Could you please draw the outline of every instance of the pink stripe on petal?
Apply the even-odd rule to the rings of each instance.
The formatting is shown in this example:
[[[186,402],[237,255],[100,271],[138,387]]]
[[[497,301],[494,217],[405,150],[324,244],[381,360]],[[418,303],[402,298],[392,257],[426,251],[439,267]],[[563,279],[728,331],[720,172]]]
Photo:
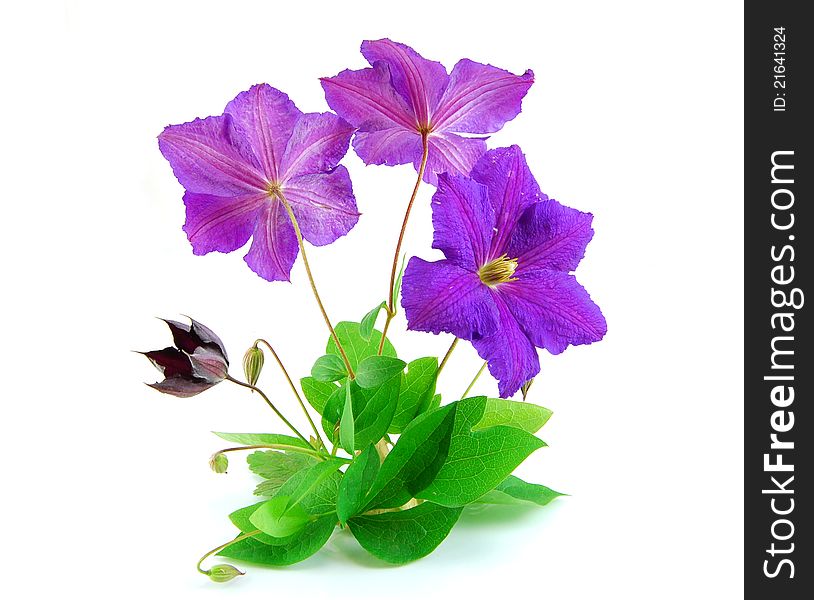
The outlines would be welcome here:
[[[443,173],[448,173],[454,175],[468,175],[473,167],[486,151],[486,141],[479,138],[466,138],[450,133],[432,133],[428,139],[430,148],[427,165],[423,180],[433,185],[437,185],[437,175]],[[418,160],[415,165],[418,169]]]
[[[349,232],[357,222],[359,217],[349,174],[346,168],[341,165],[329,173],[311,174],[296,178],[287,183],[283,191],[296,216],[304,238],[310,243],[316,246],[328,245]]]
[[[290,281],[290,272],[298,253],[298,244],[294,230],[285,208],[280,201],[270,199],[265,205],[257,221],[253,234],[251,247],[244,259],[251,269],[261,277],[269,281]]]
[[[392,127],[392,128],[369,132],[365,131],[357,132],[353,139],[353,147],[358,156],[367,164],[382,164],[390,166],[412,163],[419,163],[422,155],[422,144],[420,134],[414,130],[410,130],[400,127]]]
[[[281,181],[302,175],[327,171],[335,167],[346,154],[354,128],[344,120],[332,113],[309,113],[301,116],[297,121],[282,158],[280,172]]]
[[[267,194],[257,192],[243,196],[225,197],[186,192],[183,197],[186,208],[186,222],[183,228],[193,248],[194,255],[202,255],[214,251],[228,253],[244,245],[251,235],[260,209],[266,200]]]

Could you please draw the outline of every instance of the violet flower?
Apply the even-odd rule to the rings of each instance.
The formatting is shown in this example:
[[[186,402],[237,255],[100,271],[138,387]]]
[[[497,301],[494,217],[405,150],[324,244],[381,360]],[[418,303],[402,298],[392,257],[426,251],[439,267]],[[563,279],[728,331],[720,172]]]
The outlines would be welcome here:
[[[470,177],[444,174],[439,177],[439,188],[432,198],[434,233],[433,248],[440,249],[447,258],[433,263],[412,257],[403,276],[403,304],[410,329],[435,333],[447,332],[471,342],[499,382],[500,397],[510,397],[541,370],[535,346],[558,355],[569,345],[587,344],[601,339],[608,330],[602,312],[570,272],[576,269],[593,234],[590,215],[562,205],[542,194],[518,146],[488,151],[475,166]]]
[[[159,147],[185,191],[186,221],[184,228],[196,256],[215,251],[227,253],[242,247],[251,236],[253,240],[245,259],[251,269],[268,281],[290,280],[290,272],[299,250],[294,228],[281,198],[289,203],[301,229],[304,239],[316,246],[327,245],[344,235],[356,224],[359,217],[348,171],[339,162],[347,151],[353,128],[344,120],[331,113],[302,113],[286,95],[265,83],[241,93],[225,107],[225,114],[167,127],[159,136]]]
[[[143,353],[165,377],[163,381],[148,385],[158,391],[180,397],[188,397],[196,395],[210,388],[226,378],[228,371],[228,358],[223,344],[219,337],[207,327],[191,318],[191,326],[171,320],[164,320],[171,330],[175,346]]]
[[[422,136],[427,136],[428,154],[424,180],[435,185],[438,173],[467,174],[486,150],[485,137],[470,137],[496,132],[520,113],[522,100],[533,82],[533,73],[530,69],[520,76],[498,68],[462,58],[448,75],[443,64],[425,59],[408,46],[386,39],[362,42],[361,51],[372,67],[359,70],[346,70],[335,76],[321,79],[329,106],[358,129],[353,141],[354,150],[366,164],[400,165],[411,162],[419,171],[423,153]]]

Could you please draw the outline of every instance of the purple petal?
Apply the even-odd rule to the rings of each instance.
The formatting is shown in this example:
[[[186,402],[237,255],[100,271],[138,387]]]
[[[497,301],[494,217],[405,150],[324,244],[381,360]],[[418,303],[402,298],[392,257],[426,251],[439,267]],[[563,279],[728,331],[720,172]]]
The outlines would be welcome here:
[[[372,66],[381,61],[389,67],[393,86],[399,94],[409,105],[419,124],[429,124],[430,111],[438,104],[447,85],[449,78],[445,68],[441,63],[425,59],[408,46],[386,39],[362,42],[361,52]]]
[[[239,129],[249,142],[259,160],[267,180],[276,182],[279,178],[279,167],[287,144],[298,119],[302,114],[286,94],[266,84],[258,84],[241,93],[225,107],[225,113],[233,118]]]
[[[349,174],[346,168],[340,164],[333,172],[305,175],[291,180],[284,186],[284,193],[294,212],[304,238],[310,243],[316,246],[328,245],[344,235],[357,223],[359,216]]]
[[[408,129],[399,126],[375,131],[358,131],[353,139],[353,147],[358,156],[367,164],[383,164],[392,166],[410,163],[420,164],[422,153],[422,146],[421,135],[414,129]]]
[[[478,138],[465,138],[452,133],[442,133],[431,133],[429,137],[429,150],[427,166],[424,175],[423,180],[433,185],[437,185],[437,175],[445,172],[455,175],[468,175],[474,166],[486,151],[486,143],[484,139]],[[420,152],[418,158],[413,162],[417,170],[420,162]]]
[[[265,179],[259,163],[249,148],[234,129],[229,117],[219,116],[196,120],[184,124],[167,126],[158,138],[159,149],[170,164],[176,177],[186,190],[195,193],[229,196],[241,195],[265,188]]]
[[[433,117],[433,124],[436,130],[481,134],[496,132],[521,112],[521,102],[534,80],[534,74],[530,69],[522,75],[517,76],[505,70],[464,59],[456,64],[451,72],[448,85]]]
[[[342,118],[363,131],[374,131],[398,126],[410,130],[417,130],[418,123],[415,116],[405,102],[396,92],[391,84],[390,72],[385,64],[379,63],[370,68],[355,70],[346,70],[333,77],[320,78],[328,105]]]
[[[192,246],[194,255],[203,255],[213,251],[228,253],[245,245],[251,235],[259,211],[268,197],[267,192],[256,191],[240,196],[225,197],[187,192],[183,195],[186,208],[186,221],[183,228]]]
[[[409,262],[403,277],[403,293],[402,302],[408,322],[408,329],[436,333],[447,332],[464,339],[470,340],[490,334],[495,330],[498,316],[494,301],[487,287],[480,280],[477,274],[464,269],[446,260],[430,263],[414,256]]]
[[[587,292],[577,281],[574,276],[563,272],[534,269],[516,273],[519,280],[500,285],[499,292],[531,341],[537,346],[546,349],[553,354],[559,354],[569,345],[587,344],[601,340],[607,331],[607,325],[600,309],[591,299]]]
[[[200,341],[201,345],[207,345],[211,347],[217,347],[226,363],[228,364],[228,359],[224,344],[221,340],[212,330],[201,323],[189,317],[191,322],[191,331]]]
[[[541,192],[537,183],[529,169],[522,151],[516,146],[488,151],[477,163],[472,170],[471,177],[488,188],[488,195],[497,216],[497,232],[492,241],[491,256],[496,257],[505,253],[508,242],[516,223],[531,204],[547,197]]]
[[[471,341],[480,356],[487,361],[490,373],[499,381],[499,397],[506,398],[513,396],[525,382],[534,377],[540,370],[539,359],[535,347],[518,324],[515,318],[499,293],[492,291],[499,315],[499,325],[494,333],[481,339]]]
[[[572,271],[576,269],[594,232],[591,226],[593,215],[564,206],[554,200],[546,200],[531,205],[519,220],[508,243],[507,254],[518,259],[518,269],[540,268],[564,271]]]
[[[336,166],[347,151],[354,128],[343,119],[332,113],[311,113],[302,115],[297,121],[282,158],[280,170],[280,179],[285,180],[302,175],[327,171]]]
[[[269,281],[290,281],[290,271],[298,253],[298,245],[292,224],[284,207],[279,200],[269,200],[264,207],[256,223],[251,247],[244,259],[251,269],[260,276]]]
[[[175,348],[169,347],[161,350],[145,352],[143,353],[165,377],[184,376],[192,376],[192,367],[188,355]]]
[[[219,350],[201,346],[194,351],[189,357],[192,368],[193,376],[204,380],[213,384],[222,381],[226,376],[228,372],[228,366],[223,356]]]
[[[172,377],[148,386],[160,392],[183,398],[195,396],[215,385],[206,381],[185,379],[181,377]]]
[[[167,324],[171,331],[174,343],[177,348],[189,354],[191,354],[201,343],[199,338],[191,330],[191,326],[173,320],[161,319]]]
[[[432,219],[434,228],[433,247],[442,251],[446,258],[465,269],[475,271],[487,261],[495,219],[494,211],[487,197],[486,188],[468,177],[443,174],[439,176],[438,189],[432,198]]]

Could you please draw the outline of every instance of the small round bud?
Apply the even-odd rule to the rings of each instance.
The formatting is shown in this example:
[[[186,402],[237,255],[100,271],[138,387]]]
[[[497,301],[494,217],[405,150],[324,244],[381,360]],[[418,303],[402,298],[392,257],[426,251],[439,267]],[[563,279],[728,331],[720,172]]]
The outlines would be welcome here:
[[[226,473],[228,466],[228,459],[225,454],[221,453],[215,453],[210,457],[209,461],[209,465],[212,470],[216,473]]]
[[[229,581],[234,578],[245,574],[233,566],[226,564],[218,564],[211,567],[207,573],[208,576],[212,581],[220,583]]]
[[[253,386],[257,383],[264,364],[264,352],[256,345],[249,348],[244,355],[243,362],[244,373],[248,383]]]

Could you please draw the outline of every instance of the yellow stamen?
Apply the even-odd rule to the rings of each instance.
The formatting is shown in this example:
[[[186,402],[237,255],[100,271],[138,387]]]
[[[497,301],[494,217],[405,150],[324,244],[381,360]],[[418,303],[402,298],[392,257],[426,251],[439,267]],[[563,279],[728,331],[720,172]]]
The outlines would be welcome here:
[[[516,270],[518,263],[517,259],[508,259],[506,254],[487,263],[480,268],[478,272],[480,278],[483,283],[490,287],[494,287],[499,284],[511,282],[517,280],[517,278],[512,277]]]

